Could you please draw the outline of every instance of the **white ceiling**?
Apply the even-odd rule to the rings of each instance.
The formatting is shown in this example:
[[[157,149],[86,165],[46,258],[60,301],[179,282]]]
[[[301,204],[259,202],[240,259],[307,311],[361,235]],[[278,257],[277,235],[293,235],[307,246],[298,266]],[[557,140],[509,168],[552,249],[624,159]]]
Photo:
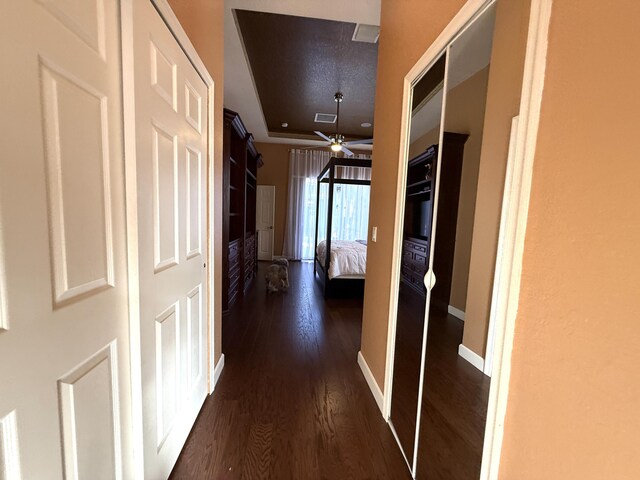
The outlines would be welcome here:
[[[468,28],[451,46],[448,64],[448,89],[451,90],[490,64],[493,35],[493,29],[495,21],[495,5],[468,27]],[[419,110],[413,113],[411,121],[411,129],[410,140],[414,141],[433,129],[439,124],[442,101],[442,90],[435,95]]]
[[[253,133],[255,140],[261,142],[313,145],[313,144],[323,145],[327,142],[311,142],[307,140],[298,140],[269,137],[259,101],[232,10],[241,9],[357,23],[380,25],[380,0],[244,0],[225,0],[224,63],[224,106],[238,112],[249,132]]]

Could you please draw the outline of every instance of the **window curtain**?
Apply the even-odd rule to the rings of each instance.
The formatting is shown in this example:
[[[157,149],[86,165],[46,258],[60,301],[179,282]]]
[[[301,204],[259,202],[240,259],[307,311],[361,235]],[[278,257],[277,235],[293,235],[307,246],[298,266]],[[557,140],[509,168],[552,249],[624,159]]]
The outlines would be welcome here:
[[[351,241],[367,239],[369,213],[370,191],[370,185],[354,185],[338,184],[334,186],[333,207],[331,240],[347,240]],[[371,180],[371,169],[358,167],[337,167],[336,178],[342,178],[360,180]],[[355,158],[368,158],[362,155]]]
[[[295,150],[290,151],[289,168],[289,196],[283,253],[286,258],[297,260],[310,260],[314,259],[317,191],[317,176],[331,158],[331,152],[308,150]],[[334,185],[334,200],[331,238],[345,240],[367,239],[370,187],[357,185]],[[370,180],[370,168],[346,167],[336,167],[336,178],[345,178]],[[326,234],[321,233],[326,230],[327,215],[326,208],[320,210],[319,241],[326,238]],[[370,155],[356,155],[356,158],[370,159]],[[320,193],[325,196],[329,193],[326,188]]]
[[[284,241],[282,254],[286,259],[299,260],[313,258],[313,245],[315,237],[315,221],[317,178],[323,168],[330,161],[331,155],[328,151],[291,149],[289,156],[289,189]]]

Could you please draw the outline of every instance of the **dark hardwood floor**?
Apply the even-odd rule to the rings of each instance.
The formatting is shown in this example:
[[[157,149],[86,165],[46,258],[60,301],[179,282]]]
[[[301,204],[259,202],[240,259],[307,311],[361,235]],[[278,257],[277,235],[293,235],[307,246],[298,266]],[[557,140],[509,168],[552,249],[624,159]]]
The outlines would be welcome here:
[[[284,294],[267,294],[264,287],[264,264],[260,264],[258,277],[248,294],[223,320],[223,351],[225,355],[225,367],[214,393],[206,401],[170,478],[177,479],[405,479],[411,478],[401,453],[370,392],[356,361],[360,345],[362,300],[336,299],[325,301],[313,277],[313,266],[309,263],[291,263],[290,268],[290,291]]]
[[[414,451],[422,355],[422,347],[424,328],[425,299],[404,283],[400,281],[397,315],[394,368],[393,373],[392,403],[390,419],[407,458],[413,459]]]
[[[479,478],[484,435],[490,378],[477,369],[458,355],[458,347],[462,340],[464,322],[432,306],[430,313],[424,380],[424,387],[418,448],[417,479],[438,480],[474,480]]]

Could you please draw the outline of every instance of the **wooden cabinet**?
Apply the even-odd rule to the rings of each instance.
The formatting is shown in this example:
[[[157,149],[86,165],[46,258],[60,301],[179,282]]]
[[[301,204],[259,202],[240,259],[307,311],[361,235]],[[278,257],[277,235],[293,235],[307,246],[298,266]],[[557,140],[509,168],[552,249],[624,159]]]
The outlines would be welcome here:
[[[425,290],[423,280],[428,268],[428,255],[429,245],[428,241],[409,237],[404,239],[403,244],[402,280],[407,284],[419,292],[423,294]]]
[[[407,176],[401,280],[424,296],[426,292],[423,281],[428,268],[429,256],[431,247],[431,234],[433,215],[433,192],[439,145],[432,145],[422,153],[409,161]],[[436,278],[436,284],[432,292],[432,302],[445,309],[449,304],[455,247],[458,207],[464,148],[468,135],[445,132],[442,154],[436,234],[436,243],[433,267]]]
[[[222,277],[222,291],[223,310],[228,310],[250,285],[256,274],[257,267],[256,248],[256,206],[257,170],[263,164],[262,157],[254,146],[252,134],[248,133],[239,115],[225,108],[224,115],[223,159],[223,229],[222,248],[223,252]]]

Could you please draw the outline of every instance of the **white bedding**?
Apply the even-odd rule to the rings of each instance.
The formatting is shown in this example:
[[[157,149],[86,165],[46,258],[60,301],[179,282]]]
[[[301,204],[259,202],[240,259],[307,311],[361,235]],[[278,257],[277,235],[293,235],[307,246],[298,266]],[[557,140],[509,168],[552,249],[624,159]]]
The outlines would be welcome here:
[[[330,280],[337,277],[346,278],[364,278],[366,270],[366,262],[367,246],[355,241],[331,240],[331,246],[330,265],[328,273]],[[317,253],[320,262],[323,266],[326,258],[326,241],[323,240],[318,244]]]

